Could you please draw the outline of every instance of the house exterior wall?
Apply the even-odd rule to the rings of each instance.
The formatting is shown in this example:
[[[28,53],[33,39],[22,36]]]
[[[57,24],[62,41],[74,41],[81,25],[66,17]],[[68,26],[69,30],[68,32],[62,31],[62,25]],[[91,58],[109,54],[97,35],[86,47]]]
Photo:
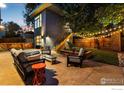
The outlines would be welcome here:
[[[46,32],[45,31],[46,26],[45,28],[46,24],[46,11],[44,11],[40,13],[42,16],[41,21],[41,25],[42,23],[41,27],[37,28],[35,28],[35,24],[34,25],[34,47],[36,47],[37,46],[36,41],[36,37],[39,36],[41,37],[42,36],[42,32]],[[43,43],[41,39],[41,45],[39,46],[43,46]],[[35,22],[35,18],[34,17],[34,22]],[[38,13],[38,15],[39,15],[39,14]],[[35,15],[35,17],[36,17],[36,16]]]
[[[45,46],[46,40],[45,42],[46,29],[46,11],[45,9],[42,13],[42,23],[41,36],[42,36],[41,41],[41,46]]]
[[[41,38],[41,45],[39,45],[43,47],[46,46],[51,46],[49,47],[53,48],[57,45],[62,41],[63,41],[66,36],[68,36],[65,34],[67,34],[64,30],[62,21],[62,17],[54,12],[50,11],[52,10],[45,9],[45,10],[41,12],[42,16],[42,20],[41,22],[42,26],[39,28],[34,29],[34,47],[36,47],[36,42],[35,38],[38,36],[42,37]]]
[[[65,36],[65,32],[63,26],[63,22],[62,24],[63,20],[62,22],[62,17],[55,13],[49,10],[47,10],[46,13],[46,44],[47,46],[51,46],[52,48],[59,44],[63,39],[64,41]]]

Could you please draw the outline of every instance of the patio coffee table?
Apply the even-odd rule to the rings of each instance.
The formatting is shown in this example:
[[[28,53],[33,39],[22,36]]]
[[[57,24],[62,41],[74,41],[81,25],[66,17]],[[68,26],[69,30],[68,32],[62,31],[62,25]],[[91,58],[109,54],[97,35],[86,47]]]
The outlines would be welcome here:
[[[56,61],[56,57],[57,58],[55,55],[44,55],[44,58],[48,61],[52,62],[53,65]]]

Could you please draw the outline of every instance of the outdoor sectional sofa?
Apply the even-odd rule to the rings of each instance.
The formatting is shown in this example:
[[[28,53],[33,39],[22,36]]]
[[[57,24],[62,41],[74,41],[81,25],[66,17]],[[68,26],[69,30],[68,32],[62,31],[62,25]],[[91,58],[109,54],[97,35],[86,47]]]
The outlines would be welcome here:
[[[44,63],[45,61],[45,59],[44,58],[40,58],[41,56],[41,55],[40,51],[33,50],[32,52],[31,50],[27,51],[21,50],[11,49],[11,53],[14,60],[14,63],[17,68],[21,74],[22,78],[22,79],[26,81],[28,78],[33,76],[34,74],[32,67],[33,64],[40,63]]]

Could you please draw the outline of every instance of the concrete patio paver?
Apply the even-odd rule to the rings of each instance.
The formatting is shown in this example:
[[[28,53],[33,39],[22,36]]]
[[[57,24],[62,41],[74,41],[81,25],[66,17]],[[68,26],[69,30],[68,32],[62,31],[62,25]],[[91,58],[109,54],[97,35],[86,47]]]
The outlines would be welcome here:
[[[10,53],[8,52],[0,52],[0,85],[24,85],[24,84],[18,73],[13,64],[13,60]]]
[[[73,66],[67,67],[66,66],[66,57],[62,55],[56,55],[58,56],[57,59],[58,63],[56,64],[51,65],[51,62],[46,62],[47,67],[46,70],[48,70],[49,73],[46,73],[47,78],[46,85],[101,85],[101,79],[118,79],[123,80],[124,78],[123,68],[117,66],[100,63],[89,60],[84,60],[82,68]],[[24,84],[16,69],[13,64],[13,60],[10,53],[8,52],[1,52],[0,55],[0,85],[24,85]],[[124,83],[120,82],[119,83],[117,82],[116,84],[124,84]],[[109,84],[111,83],[107,83],[105,84]],[[52,81],[53,79],[54,81],[54,82]],[[56,83],[56,84],[53,83],[57,82]],[[116,83],[112,83],[114,84]],[[50,78],[51,77],[53,78]]]

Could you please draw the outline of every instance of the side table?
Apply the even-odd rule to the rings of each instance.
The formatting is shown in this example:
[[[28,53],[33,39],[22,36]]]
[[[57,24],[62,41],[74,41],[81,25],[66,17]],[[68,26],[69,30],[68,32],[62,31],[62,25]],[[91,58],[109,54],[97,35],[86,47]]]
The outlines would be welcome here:
[[[32,65],[32,70],[33,68],[34,72],[33,85],[39,85],[43,84],[43,83],[46,79],[45,74],[45,70],[46,64],[44,63],[40,63]]]

